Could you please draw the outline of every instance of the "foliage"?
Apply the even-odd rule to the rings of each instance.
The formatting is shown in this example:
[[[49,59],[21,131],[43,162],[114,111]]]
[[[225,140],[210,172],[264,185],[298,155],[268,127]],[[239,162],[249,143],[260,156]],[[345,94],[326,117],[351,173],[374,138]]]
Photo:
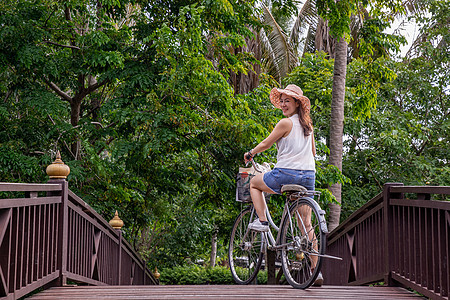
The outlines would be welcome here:
[[[58,2],[46,0],[0,2],[0,182],[46,182],[45,170],[59,149],[65,163],[70,166],[69,187],[108,220],[117,209],[125,224],[124,233],[151,265],[165,270],[209,255],[211,237],[217,230],[219,238],[218,255],[225,260],[229,232],[241,205],[234,200],[236,170],[242,163],[242,154],[264,138],[282,116],[268,101],[269,90],[278,83],[264,73],[259,76],[259,86],[250,93],[237,95],[228,81],[231,72],[249,72],[257,61],[251,54],[230,51],[244,46],[245,39],[253,36],[249,28],[260,28],[254,9],[254,1],[115,1],[102,2],[85,0]],[[361,40],[368,45],[361,48],[361,56],[370,57],[365,61],[354,59],[349,66],[346,105],[346,149],[343,175],[327,164],[333,62],[322,53],[306,54],[284,83],[297,83],[311,100],[318,154],[316,187],[323,191],[321,203],[324,207],[334,199],[324,188],[335,182],[344,182],[344,216],[378,192],[384,182],[401,181],[407,184],[449,184],[448,154],[448,85],[448,43],[437,44],[448,39],[448,30],[432,24],[445,24],[449,14],[442,1],[427,1],[431,14],[420,19],[432,42],[420,45],[421,56],[397,63],[379,55],[386,46],[395,48],[398,42],[381,34],[384,23],[368,22]],[[219,268],[210,271],[193,279],[202,282],[227,282],[226,270]],[[273,196],[270,203],[274,216],[282,209],[283,200]],[[291,9],[292,0],[274,4],[281,16]],[[275,161],[276,151],[275,146],[257,158],[261,161]]]
[[[343,219],[380,192],[385,182],[402,182],[413,185],[448,185],[448,162],[443,158],[448,157],[447,148],[441,143],[447,143],[448,131],[448,93],[446,89],[449,85],[448,78],[444,79],[441,75],[449,71],[445,67],[448,58],[443,58],[443,49],[430,58],[422,57],[402,62],[396,62],[379,57],[370,67],[363,60],[355,59],[348,66],[347,80],[345,122],[344,133],[346,137],[344,144],[345,150],[342,177],[327,164],[328,147],[326,145],[329,133],[328,125],[330,112],[333,61],[325,59],[325,54],[305,55],[298,67],[286,78],[286,83],[294,83],[302,87],[305,95],[311,100],[316,142],[318,147],[316,182],[316,187],[322,191],[331,183],[341,181],[343,185]],[[374,96],[378,101],[377,108],[370,108],[371,118],[359,118],[357,106],[363,91],[370,91],[364,97]],[[325,209],[332,200],[327,200],[322,194],[321,204]],[[375,68],[387,73],[369,74]],[[432,102],[428,99],[439,99]],[[372,79],[366,81],[366,76]]]
[[[153,8],[141,3],[141,9],[135,7],[134,15],[128,15],[125,3],[102,7],[85,0],[61,4],[49,1],[19,1],[16,7],[10,2],[2,2],[0,41],[1,104],[0,165],[2,181],[45,182],[44,171],[57,150],[62,150],[63,160],[71,167],[70,188],[109,220],[116,208],[125,223],[125,234],[152,256],[153,264],[162,264],[166,261],[177,263],[197,252],[203,252],[205,238],[211,233],[213,218],[211,208],[226,206],[233,193],[234,170],[246,146],[245,131],[239,130],[233,136],[234,128],[245,128],[249,111],[234,99],[233,92],[222,73],[230,69],[243,70],[247,61],[228,56],[229,61],[218,70],[205,58],[206,42],[205,31],[214,31],[219,24],[225,34],[228,30],[232,35],[218,45],[216,49],[242,45],[243,37],[236,32],[246,28],[238,20],[253,22],[248,14],[241,16],[232,12],[247,12],[251,4],[237,5],[233,11],[216,10],[216,18],[226,15],[231,19],[224,27],[214,19],[201,6],[171,7],[177,15],[165,14],[164,25],[153,27],[155,23],[146,18],[147,8],[153,12]],[[72,101],[81,93],[79,119],[74,122]],[[90,90],[89,76],[99,82],[105,82],[101,89]],[[142,243],[151,229],[155,234],[149,244]],[[79,156],[73,152],[72,144],[79,145]],[[63,18],[67,11],[73,12],[72,19]],[[89,7],[101,7],[97,12]]]
[[[229,268],[224,266],[220,266],[209,268],[191,264],[191,265],[178,266],[171,268],[164,268],[161,272],[160,283],[167,285],[186,285],[195,284],[199,285],[204,284],[217,284],[228,285],[235,284]],[[258,284],[265,284],[267,281],[267,271],[260,271],[257,276],[257,280]]]
[[[349,122],[346,133],[353,138],[345,143],[349,150],[345,156],[344,168],[343,172],[352,179],[353,186],[344,186],[345,201],[343,205],[344,210],[343,219],[354,210],[381,191],[382,185],[387,182],[401,182],[407,185],[450,185],[448,157],[449,129],[450,96],[449,91],[450,85],[448,47],[440,47],[438,43],[425,42],[415,46],[419,56],[398,62],[386,61],[386,65],[396,73],[396,79],[391,82],[386,82],[381,85],[377,109],[372,113],[372,117],[364,122],[360,120]],[[442,9],[442,1],[430,1],[428,4],[432,13],[426,17],[419,17],[425,26],[421,29],[428,34],[429,41],[444,41],[449,39],[449,31],[438,29],[434,24],[448,24],[449,10]]]
[[[350,27],[352,14],[359,15],[363,14],[362,8],[370,7],[372,17],[380,17],[384,20],[392,20],[393,15],[398,12],[402,11],[405,9],[401,0],[366,0],[362,1],[348,0],[341,0],[337,1],[331,0],[317,0],[316,3],[318,12],[320,16],[328,21],[331,35],[337,38],[340,37],[350,36]]]

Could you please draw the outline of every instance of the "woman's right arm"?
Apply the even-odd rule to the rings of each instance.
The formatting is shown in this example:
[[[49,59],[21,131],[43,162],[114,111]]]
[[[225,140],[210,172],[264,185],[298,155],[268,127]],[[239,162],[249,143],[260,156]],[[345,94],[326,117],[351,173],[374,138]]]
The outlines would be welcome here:
[[[254,148],[251,151],[251,155],[253,156],[264,151],[268,149],[277,141],[281,138],[288,135],[291,130],[293,125],[291,120],[288,118],[282,118],[277,124],[273,130],[268,137],[261,142]],[[243,155],[245,156],[249,153],[248,152]]]

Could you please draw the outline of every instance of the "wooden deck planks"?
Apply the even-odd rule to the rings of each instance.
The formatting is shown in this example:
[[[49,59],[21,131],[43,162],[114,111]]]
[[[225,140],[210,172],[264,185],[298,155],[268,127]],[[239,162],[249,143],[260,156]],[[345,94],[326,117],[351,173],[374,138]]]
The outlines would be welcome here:
[[[227,299],[310,299],[378,299],[382,300],[395,299],[419,299],[423,298],[405,289],[396,287],[385,287],[379,286],[375,287],[359,286],[325,286],[318,288],[313,287],[306,290],[302,290],[294,289],[290,286],[270,285],[249,285],[245,286],[235,285],[200,285],[168,286],[161,285],[157,286],[86,286],[62,287],[52,288],[41,292],[29,298],[35,300],[46,300],[81,299],[85,300],[90,299],[178,299],[214,299],[218,300]]]

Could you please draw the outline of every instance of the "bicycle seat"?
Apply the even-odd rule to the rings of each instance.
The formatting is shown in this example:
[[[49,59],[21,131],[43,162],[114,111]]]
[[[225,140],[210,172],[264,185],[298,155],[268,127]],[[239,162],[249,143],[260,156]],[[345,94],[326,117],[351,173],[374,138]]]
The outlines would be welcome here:
[[[300,185],[291,184],[287,184],[282,186],[281,191],[282,193],[287,192],[306,192],[307,190],[306,188]]]

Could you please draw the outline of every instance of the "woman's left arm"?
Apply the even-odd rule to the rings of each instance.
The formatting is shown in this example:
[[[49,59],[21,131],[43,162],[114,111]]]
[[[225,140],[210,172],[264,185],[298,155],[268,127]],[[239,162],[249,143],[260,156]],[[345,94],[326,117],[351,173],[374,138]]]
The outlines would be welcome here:
[[[314,132],[312,132],[312,148],[313,156],[317,155],[316,154],[316,149],[315,145]]]

